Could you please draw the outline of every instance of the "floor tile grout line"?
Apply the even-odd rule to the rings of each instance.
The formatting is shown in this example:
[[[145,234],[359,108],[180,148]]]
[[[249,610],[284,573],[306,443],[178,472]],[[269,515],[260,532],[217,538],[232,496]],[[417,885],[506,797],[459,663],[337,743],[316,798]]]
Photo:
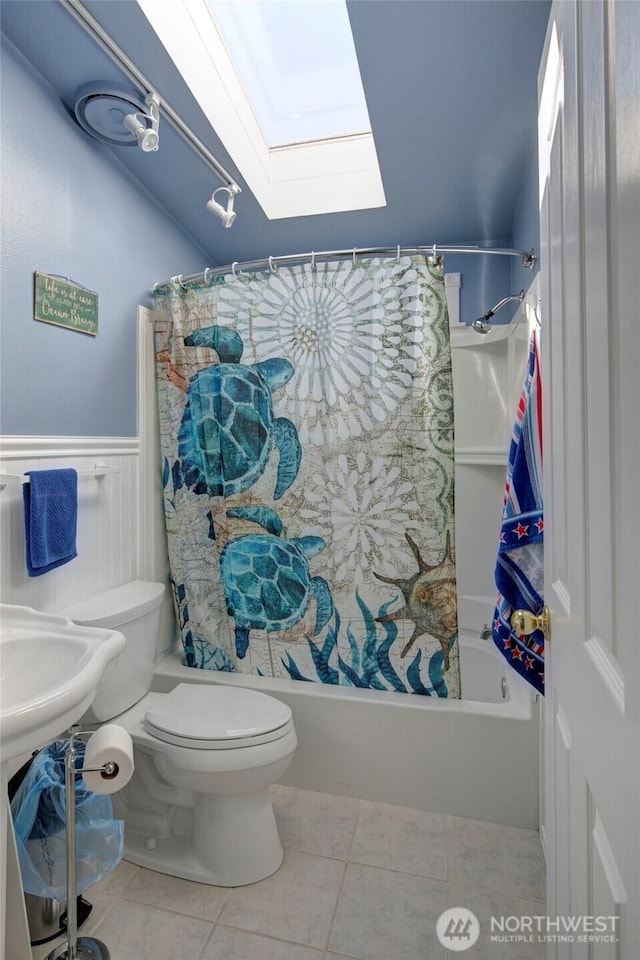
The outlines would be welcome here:
[[[335,918],[342,893],[347,870],[349,865],[347,861],[345,861],[343,868],[342,874],[334,902],[329,921],[327,932],[324,943],[323,950],[324,953],[328,952]]]
[[[214,925],[214,929],[221,928],[259,938],[266,939],[279,944],[285,944],[297,947],[301,947],[321,953],[325,951],[325,948],[301,941],[283,939],[283,937],[277,937],[271,934],[236,926],[228,921],[219,922]]]
[[[123,857],[120,863],[127,863],[129,866],[134,868],[124,882],[121,889],[116,893],[112,895],[116,896],[120,900],[125,893],[127,889],[135,877],[139,876],[141,870],[146,869],[127,860]],[[104,892],[107,893],[106,889]]]
[[[113,897],[114,903],[108,912],[110,913],[115,905],[115,901],[121,901],[125,903],[132,903],[138,906],[145,907],[190,920],[194,920],[214,924],[218,923],[220,916],[228,898],[227,896],[214,921],[211,917],[205,917],[199,914],[189,913],[185,913],[180,910],[168,906],[164,906],[147,901],[137,899],[133,897],[126,898],[120,897]],[[237,888],[226,888],[225,889],[232,890]],[[197,883],[199,881],[185,881]]]
[[[323,951],[326,954],[329,950],[329,945],[332,935],[335,918],[338,908],[346,876],[347,869],[351,861],[351,856],[356,835],[363,807],[363,802],[359,798],[356,818],[350,841],[347,848],[344,866],[339,886],[331,914]]]
[[[348,861],[347,866],[363,867],[369,870],[380,871],[384,873],[393,874],[406,877],[415,880],[426,880],[430,882],[447,886],[449,881],[440,877],[436,877],[426,876],[392,868],[381,866],[377,864],[361,863],[358,861]]]
[[[217,926],[218,925],[214,922],[211,927],[211,929],[208,934],[204,941],[198,956],[195,960],[202,960],[204,954],[208,947],[210,943]]]
[[[414,878],[419,879],[429,880],[440,883],[448,884],[448,878],[433,876],[429,874],[421,874],[408,870],[402,870],[394,867],[382,866],[379,864],[356,860],[349,860],[348,863],[355,866],[361,866],[384,871]]]
[[[350,864],[356,834],[358,829],[363,808],[363,801],[359,798],[357,813],[354,826],[349,844],[348,845],[345,857],[345,862]]]
[[[335,951],[331,951],[331,955],[336,957],[340,960],[362,960],[362,958],[357,956],[353,954],[335,953]],[[325,960],[330,955],[327,948],[323,953],[323,960]],[[394,958],[394,960],[398,960],[398,958]]]
[[[79,937],[82,936],[87,936],[94,937],[99,940],[99,932],[100,928],[113,911],[115,908],[120,898],[115,896],[105,894],[105,896],[111,896],[113,901],[104,915],[100,919],[95,928],[91,925],[87,926],[84,934],[81,927],[77,932]],[[64,936],[62,941],[64,943]]]

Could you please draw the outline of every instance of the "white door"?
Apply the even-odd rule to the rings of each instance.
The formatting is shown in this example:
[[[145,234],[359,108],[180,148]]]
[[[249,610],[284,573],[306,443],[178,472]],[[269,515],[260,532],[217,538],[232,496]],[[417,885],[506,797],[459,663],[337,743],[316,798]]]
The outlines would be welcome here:
[[[552,635],[547,647],[542,822],[548,869],[548,914],[552,917],[620,917],[592,936],[607,937],[614,925],[618,941],[581,942],[579,938],[549,943],[548,958],[636,960],[640,955],[640,302],[640,1],[555,0],[540,75],[541,268],[543,380],[545,415],[545,599],[551,609]],[[549,932],[565,935],[564,923]]]

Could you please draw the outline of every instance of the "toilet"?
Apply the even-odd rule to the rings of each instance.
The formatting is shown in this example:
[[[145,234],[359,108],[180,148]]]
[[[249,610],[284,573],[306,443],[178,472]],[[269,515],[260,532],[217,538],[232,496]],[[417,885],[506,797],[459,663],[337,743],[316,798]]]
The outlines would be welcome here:
[[[135,773],[129,784],[113,796],[115,815],[125,821],[125,859],[166,874],[220,886],[238,886],[253,883],[273,874],[282,863],[283,853],[270,797],[270,786],[285,773],[298,743],[289,707],[274,698],[246,688],[203,683],[182,683],[166,694],[150,692],[156,654],[156,643],[164,585],[135,581],[75,604],[62,612],[77,624],[118,630],[125,635],[126,647],[106,671],[91,707],[80,723],[84,725],[114,722],[125,728],[133,738]]]

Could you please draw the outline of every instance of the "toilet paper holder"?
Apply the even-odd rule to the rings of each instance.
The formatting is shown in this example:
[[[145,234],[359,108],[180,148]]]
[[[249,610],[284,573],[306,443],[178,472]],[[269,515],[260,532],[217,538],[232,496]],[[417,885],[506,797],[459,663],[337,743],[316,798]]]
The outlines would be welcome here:
[[[99,772],[107,781],[115,778],[119,772],[118,764],[110,760],[98,767],[76,767],[77,754],[76,738],[92,735],[93,731],[80,729],[79,725],[73,725],[68,732],[69,741],[65,756],[66,851],[67,921],[67,942],[61,944],[48,954],[46,960],[110,960],[110,954],[104,943],[92,937],[77,937],[76,854],[76,825],[75,816],[76,798],[75,777],[86,772]]]

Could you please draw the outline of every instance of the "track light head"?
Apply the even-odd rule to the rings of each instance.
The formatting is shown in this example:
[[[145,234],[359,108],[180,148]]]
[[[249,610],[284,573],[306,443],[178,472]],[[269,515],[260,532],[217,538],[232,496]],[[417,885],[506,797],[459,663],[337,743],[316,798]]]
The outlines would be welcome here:
[[[158,133],[151,128],[146,126],[139,118],[139,114],[129,114],[124,117],[124,124],[129,131],[136,137],[140,149],[144,152],[154,152],[158,150],[159,142]]]
[[[233,224],[237,215],[233,209],[235,193],[230,187],[222,186],[215,190],[206,205],[207,210],[219,218],[225,228],[230,228]],[[215,199],[217,193],[222,191],[228,193],[228,199],[226,209],[219,203]]]
[[[136,139],[140,148],[144,152],[156,152],[159,148],[159,101],[156,95],[151,93],[146,96],[145,102],[149,110],[149,114],[139,113],[126,114],[123,121],[125,126]],[[149,125],[142,121],[148,121]]]

